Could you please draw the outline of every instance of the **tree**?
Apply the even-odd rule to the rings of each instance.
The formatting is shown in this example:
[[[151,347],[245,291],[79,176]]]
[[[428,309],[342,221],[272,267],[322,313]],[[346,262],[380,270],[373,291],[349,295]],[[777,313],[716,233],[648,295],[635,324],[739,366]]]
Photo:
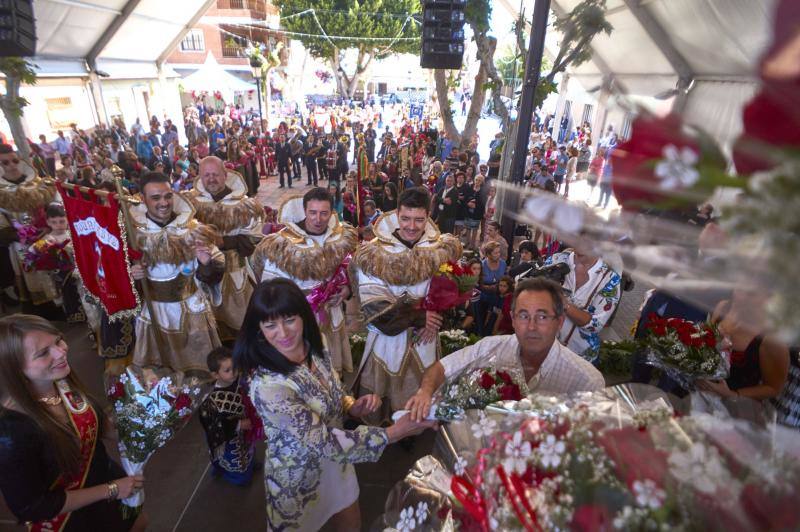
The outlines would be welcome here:
[[[270,117],[271,93],[269,83],[269,74],[271,70],[281,65],[280,54],[284,46],[282,42],[278,42],[272,50],[264,42],[256,46],[249,46],[245,51],[248,56],[251,67],[261,67],[261,81],[259,98],[264,97],[265,103],[264,114],[261,118],[263,126]]]
[[[391,53],[419,53],[419,24],[409,17],[419,13],[419,0],[274,0],[282,13],[282,24],[288,31],[306,34],[297,37],[313,56],[327,61],[336,78],[338,93],[345,98],[352,98],[362,77],[374,58]],[[349,49],[357,49],[357,61],[351,72],[346,72],[343,64],[345,51]],[[293,17],[305,11],[309,12]]]
[[[576,67],[591,59],[592,53],[591,44],[593,39],[601,33],[611,34],[613,27],[606,19],[606,0],[585,0],[579,4],[567,15],[555,21],[553,25],[556,31],[560,32],[562,37],[560,43],[558,54],[553,61],[551,71],[541,79],[534,101],[534,107],[540,106],[549,93],[558,91],[554,80],[557,74],[565,72],[568,67]]]
[[[445,132],[454,144],[461,147],[468,147],[476,132],[487,90],[491,90],[495,112],[505,121],[508,116],[508,110],[500,97],[503,81],[494,64],[494,57],[497,41],[495,37],[489,35],[491,10],[490,0],[467,0],[465,8],[465,19],[472,31],[477,50],[477,58],[479,62],[479,68],[474,80],[474,87],[471,101],[463,131],[459,132],[454,123],[452,109],[448,97],[449,85],[447,81],[447,70],[435,69],[434,74],[438,105]]]
[[[5,75],[5,94],[0,97],[0,107],[10,127],[11,133],[20,155],[23,159],[29,159],[30,149],[22,123],[23,108],[29,104],[28,100],[18,95],[22,83],[31,85],[36,83],[37,78],[34,65],[22,57],[2,57],[0,61],[0,71]]]

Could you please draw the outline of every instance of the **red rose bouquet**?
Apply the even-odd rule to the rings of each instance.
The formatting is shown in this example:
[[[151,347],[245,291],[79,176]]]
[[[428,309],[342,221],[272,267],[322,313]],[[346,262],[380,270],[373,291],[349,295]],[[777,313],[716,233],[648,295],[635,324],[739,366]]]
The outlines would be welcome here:
[[[201,396],[201,389],[196,381],[183,381],[181,374],[175,374],[158,377],[153,373],[130,365],[125,372],[109,386],[107,394],[114,408],[122,465],[128,475],[141,474],[147,462],[154,452],[165,445],[188,421]],[[131,515],[137,513],[143,504],[144,496],[143,492],[138,492],[122,501],[124,510]]]
[[[451,421],[464,418],[465,410],[472,409],[483,409],[493,403],[505,400],[518,401],[527,395],[528,391],[523,378],[511,369],[505,370],[494,368],[480,368],[472,369],[468,368],[459,375],[444,384],[437,394],[438,398],[434,398],[435,403],[434,417],[443,421]]]
[[[432,278],[426,295],[420,305],[423,309],[441,313],[465,303],[469,300],[479,278],[473,275],[456,261],[449,261],[441,265],[436,273]]]
[[[662,318],[652,313],[648,318],[648,333],[643,340],[639,342],[639,349],[644,352],[646,364],[659,368],[688,390],[693,389],[693,381],[700,379],[718,380],[728,377],[730,362],[718,349],[721,344],[721,339],[715,327],[707,323],[696,323],[678,318]]]

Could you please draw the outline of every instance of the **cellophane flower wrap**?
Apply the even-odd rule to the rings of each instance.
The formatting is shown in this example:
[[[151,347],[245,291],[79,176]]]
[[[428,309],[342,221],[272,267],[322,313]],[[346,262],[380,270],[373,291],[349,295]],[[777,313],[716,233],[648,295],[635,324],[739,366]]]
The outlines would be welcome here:
[[[469,300],[479,278],[473,275],[456,261],[450,261],[442,264],[430,282],[427,294],[420,304],[421,308],[425,310],[441,313],[465,303]]]
[[[72,270],[74,266],[66,248],[70,240],[61,243],[49,242],[43,239],[38,239],[25,253],[23,259],[23,268],[27,271],[43,271],[66,272]]]
[[[603,413],[592,393],[583,400],[567,405],[558,399],[547,408],[537,405],[530,409],[529,415],[506,418],[469,463],[459,458],[451,482],[455,518],[463,530],[798,530],[800,514],[795,500],[800,496],[800,445],[785,428],[777,435],[744,421],[703,415],[676,418],[668,407],[623,415],[613,405]]]
[[[200,383],[195,379],[185,379],[181,373],[168,374],[162,371],[157,373],[130,365],[108,388],[108,397],[113,406],[116,421],[122,465],[128,475],[142,474],[149,458],[175,436],[187,423],[202,397]],[[144,491],[140,491],[122,501],[125,515],[136,515],[144,502]]]
[[[471,409],[481,410],[493,403],[505,400],[519,400],[528,394],[528,390],[523,378],[515,368],[493,368],[470,365],[457,375],[446,381],[434,395],[432,410],[433,417],[441,421],[452,421],[464,418],[465,411]]]
[[[731,362],[721,352],[722,342],[717,330],[713,325],[706,323],[696,323],[678,318],[663,318],[651,313],[648,319],[648,333],[640,343],[640,348],[644,354],[644,363],[660,369],[686,389],[690,390],[694,389],[694,381],[701,379],[715,380],[727,378]]]

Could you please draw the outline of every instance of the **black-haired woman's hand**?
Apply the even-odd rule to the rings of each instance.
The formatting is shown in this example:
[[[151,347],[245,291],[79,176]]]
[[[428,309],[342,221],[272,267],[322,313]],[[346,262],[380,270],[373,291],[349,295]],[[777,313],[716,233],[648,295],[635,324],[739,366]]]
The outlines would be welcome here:
[[[358,398],[349,409],[348,413],[351,417],[358,418],[362,418],[378,410],[382,404],[381,398],[375,394],[368,394]]]

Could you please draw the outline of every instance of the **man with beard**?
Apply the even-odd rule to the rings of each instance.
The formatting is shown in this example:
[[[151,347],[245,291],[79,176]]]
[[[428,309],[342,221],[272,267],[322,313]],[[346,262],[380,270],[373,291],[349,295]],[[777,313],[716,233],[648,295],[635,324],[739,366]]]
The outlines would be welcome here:
[[[211,304],[205,294],[207,291],[215,295],[213,303],[219,304],[218,286],[225,272],[224,257],[215,244],[219,238],[213,230],[195,220],[192,206],[181,194],[172,191],[167,176],[151,172],[143,177],[140,184],[143,202],[129,207],[134,226],[135,247],[143,253],[142,261],[131,266],[131,274],[134,280],[147,284],[150,300],[137,319],[135,329],[134,363],[140,366],[168,367],[178,371],[191,371],[207,376],[206,354],[220,345]]]
[[[261,231],[264,215],[262,206],[253,198],[246,197],[247,188],[242,176],[232,171],[227,171],[222,160],[214,156],[208,156],[200,161],[199,178],[187,196],[196,210],[196,218],[202,223],[216,228],[222,238],[219,248],[225,256],[225,273],[219,286],[221,294],[220,305],[213,305],[221,340],[232,340],[241,326],[246,308],[253,290],[253,276],[246,259],[251,256],[262,237]]]
[[[591,364],[560,343],[556,338],[565,320],[565,308],[561,287],[552,281],[538,278],[521,281],[515,289],[512,311],[514,334],[488,337],[448,356],[432,365],[424,374],[420,388],[406,404],[405,409],[410,410],[413,420],[419,421],[429,417],[433,394],[447,378],[454,378],[467,367],[487,367],[508,371],[515,377],[526,382],[529,390],[544,394],[563,394],[582,391],[597,391],[606,386],[602,374]]]
[[[333,207],[333,199],[327,189],[319,187],[310,190],[302,197],[289,198],[280,208],[278,222],[286,226],[280,231],[264,238],[257,248],[252,261],[259,282],[279,277],[290,279],[306,293],[315,311],[325,343],[331,357],[332,365],[340,375],[342,371],[352,372],[353,368],[342,303],[350,294],[347,267],[350,255],[354,252],[358,243],[357,231],[351,225],[339,222]],[[322,295],[326,286],[331,286],[327,296]]]
[[[357,381],[360,385],[359,395],[373,393],[390,400],[383,402],[394,411],[402,408],[419,387],[423,372],[437,361],[439,350],[438,331],[442,324],[442,316],[436,312],[421,310],[418,305],[427,293],[431,279],[445,262],[459,259],[462,250],[460,242],[453,235],[442,235],[429,218],[430,195],[424,188],[414,187],[403,191],[398,200],[398,209],[380,217],[373,225],[375,238],[361,247],[356,253],[353,262],[353,281],[358,287],[362,310],[366,319],[368,334]]]

